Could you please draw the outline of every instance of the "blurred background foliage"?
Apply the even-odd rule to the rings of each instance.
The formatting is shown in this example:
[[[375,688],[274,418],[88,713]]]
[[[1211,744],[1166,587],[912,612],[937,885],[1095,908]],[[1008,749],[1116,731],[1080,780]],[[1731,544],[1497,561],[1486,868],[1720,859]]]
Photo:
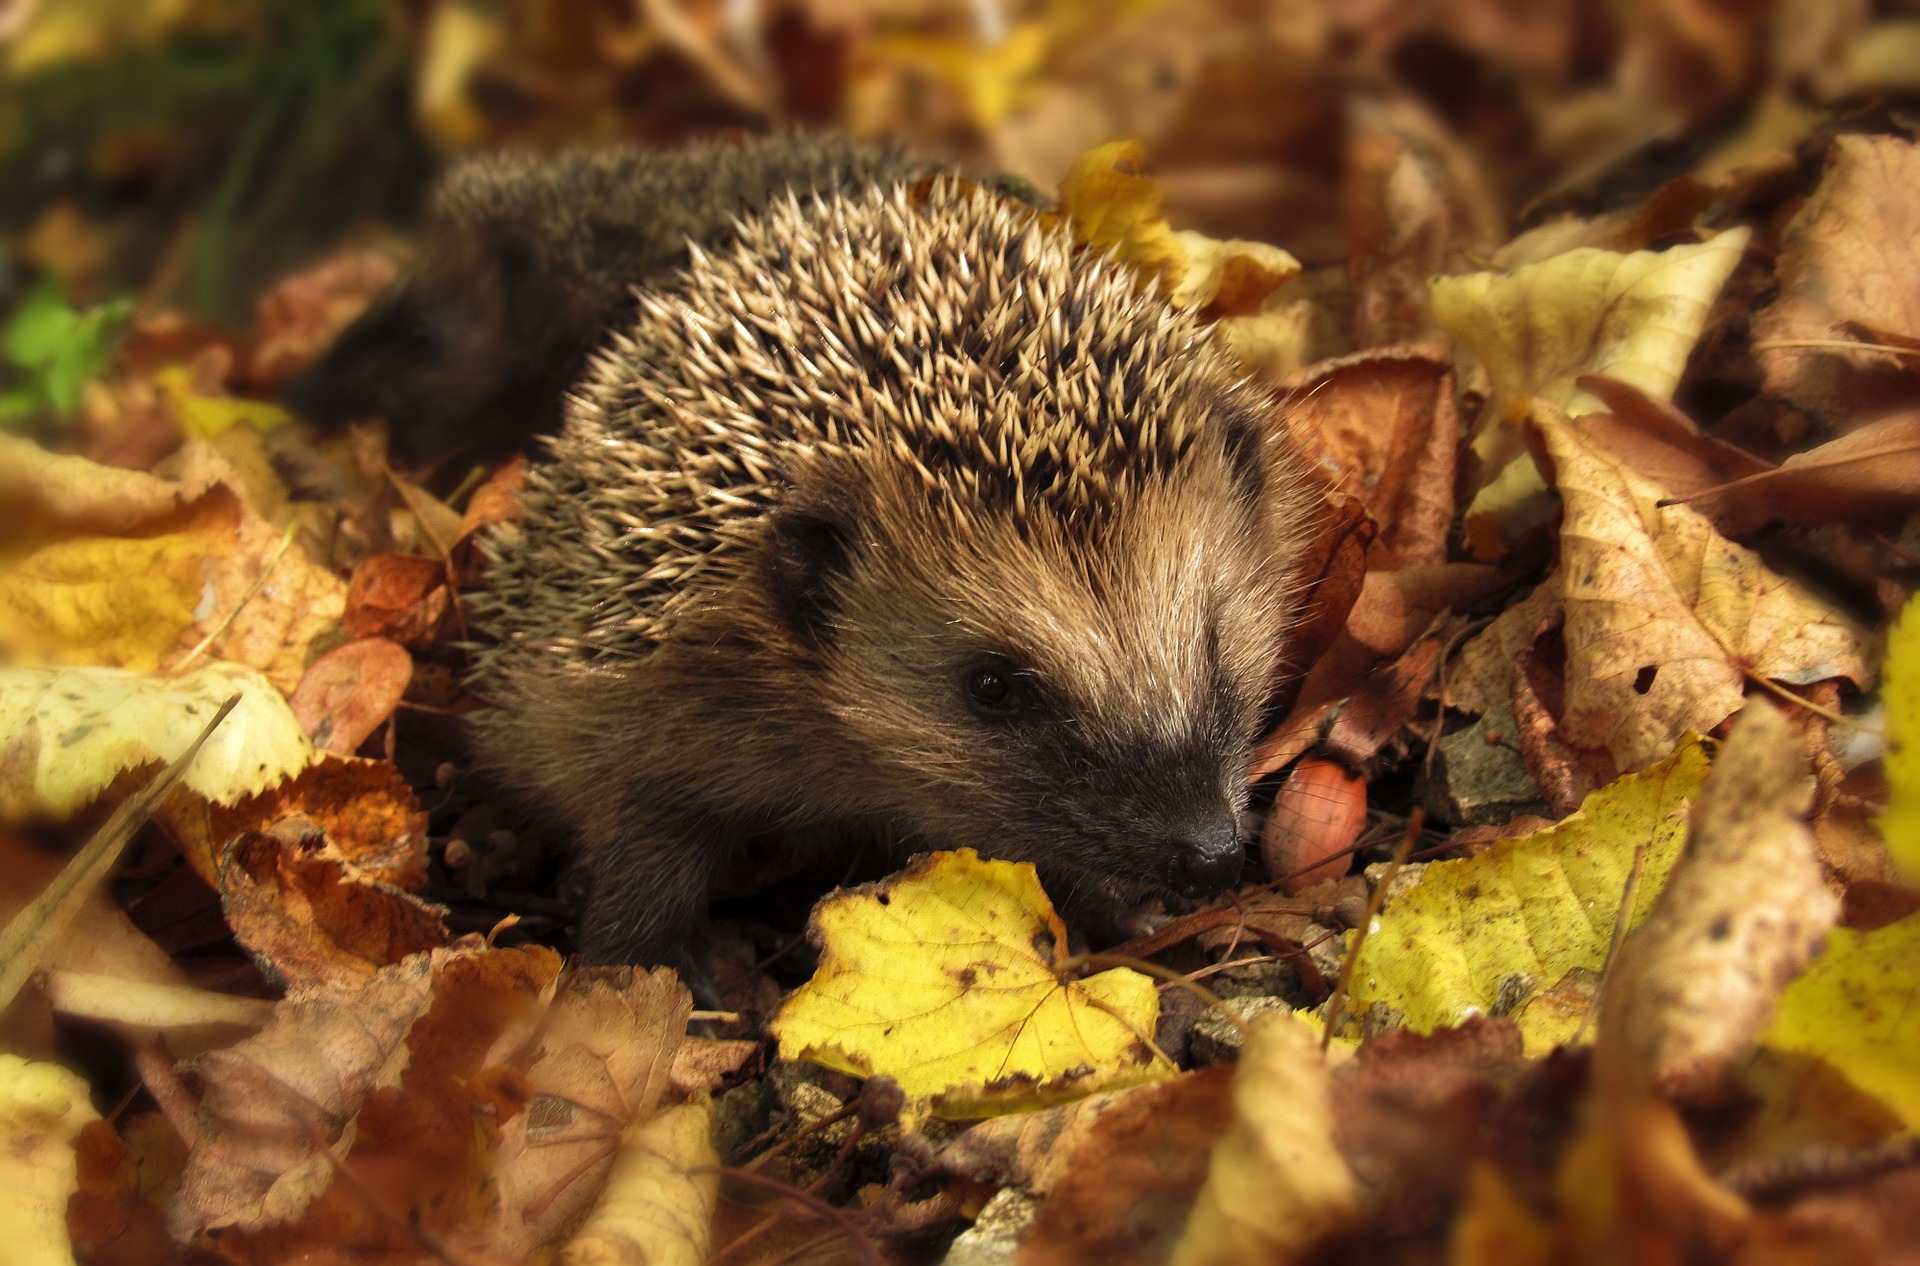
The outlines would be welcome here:
[[[1211,234],[1279,242],[1312,268],[1342,269],[1352,258],[1354,180],[1375,172],[1382,137],[1447,178],[1470,251],[1548,217],[1558,199],[1604,197],[1602,174],[1649,190],[1714,147],[1788,144],[1822,112],[1920,82],[1920,2],[1878,0],[324,0],[0,0],[0,309],[17,313],[49,274],[79,321],[119,296],[228,328],[245,327],[256,296],[276,278],[342,244],[405,231],[442,161],[472,147],[627,139],[659,145],[706,133],[821,124],[890,137],[1053,188],[1076,153],[1119,136],[1140,139],[1175,223]]]

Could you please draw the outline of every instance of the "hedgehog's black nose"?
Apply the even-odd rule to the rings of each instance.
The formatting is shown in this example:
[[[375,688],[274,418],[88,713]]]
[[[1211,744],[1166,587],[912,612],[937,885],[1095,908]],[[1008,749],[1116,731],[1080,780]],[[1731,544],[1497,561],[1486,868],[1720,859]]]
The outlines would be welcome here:
[[[1233,816],[1221,815],[1174,839],[1170,887],[1182,897],[1201,898],[1214,895],[1236,884],[1241,876],[1245,855]]]

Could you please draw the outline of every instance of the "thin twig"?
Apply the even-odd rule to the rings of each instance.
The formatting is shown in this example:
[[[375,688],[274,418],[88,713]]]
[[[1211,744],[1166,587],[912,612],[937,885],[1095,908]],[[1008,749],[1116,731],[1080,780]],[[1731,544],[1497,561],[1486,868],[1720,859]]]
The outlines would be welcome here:
[[[714,1172],[768,1190],[841,1229],[864,1261],[874,1266],[884,1266],[885,1260],[878,1247],[861,1227],[843,1211],[816,1197],[784,1183],[750,1171],[728,1166],[702,1166],[690,1172]],[[709,1261],[716,1259],[728,1249],[723,1246]]]
[[[1795,694],[1764,677],[1750,672],[1744,672],[1747,679],[1776,695],[1784,701],[1802,708],[1830,722],[1855,729],[1884,740],[1889,738],[1888,734],[1880,728],[1833,711]]]
[[[1799,339],[1760,340],[1751,344],[1752,350],[1786,350],[1790,349],[1827,350],[1869,352],[1910,357],[1920,357],[1920,349],[1899,347],[1885,344],[1846,340]]]
[[[1583,1015],[1569,1045],[1580,1044],[1594,1018],[1608,978],[1613,969],[1626,933],[1649,851],[1649,843],[1643,840],[1637,845],[1619,903],[1608,949],[1592,1001]]]
[[[1343,962],[1335,989],[1329,1001],[1321,1042],[1322,1052],[1326,1051],[1341,1019],[1352,977],[1363,945],[1392,885],[1412,850],[1412,845],[1424,824],[1424,810],[1416,807],[1408,818],[1407,827],[1386,871],[1370,896],[1365,917],[1355,932],[1354,939]]]

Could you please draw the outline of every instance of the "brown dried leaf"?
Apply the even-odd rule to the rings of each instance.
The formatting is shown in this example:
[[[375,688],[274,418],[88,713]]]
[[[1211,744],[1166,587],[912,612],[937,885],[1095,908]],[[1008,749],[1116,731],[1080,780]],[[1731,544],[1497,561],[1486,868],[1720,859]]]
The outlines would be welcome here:
[[[254,346],[243,376],[256,389],[271,392],[311,364],[367,305],[396,278],[398,270],[392,258],[370,250],[346,251],[282,280],[258,300]]]
[[[1886,344],[1920,350],[1920,285],[1916,285],[1911,246],[1920,236],[1920,204],[1910,194],[1920,183],[1920,145],[1893,136],[1837,137],[1828,153],[1826,176],[1789,227],[1775,268],[1782,292],[1755,320],[1753,336],[1769,390],[1808,412],[1841,426],[1911,405],[1920,394],[1920,357],[1873,351],[1767,345],[1795,341]]]
[[[1748,702],[1694,804],[1688,851],[1650,916],[1625,941],[1603,992],[1597,1063],[1603,1078],[1614,1075],[1667,1096],[1690,1097],[1715,1087],[1764,1027],[1778,995],[1816,953],[1839,914],[1839,900],[1825,885],[1812,834],[1803,821],[1814,787],[1801,743],[1783,714],[1762,698]]]
[[[1320,364],[1279,384],[1294,400],[1287,416],[1306,454],[1339,491],[1358,500],[1381,530],[1367,564],[1372,571],[1446,562],[1446,539],[1453,515],[1454,462],[1459,440],[1451,357],[1444,345],[1428,344],[1394,348],[1380,348]]]
[[[174,1211],[174,1233],[184,1241],[220,1229],[220,1253],[233,1263],[280,1263],[351,1243],[370,1260],[409,1259],[420,1251],[416,1231],[480,1250],[490,1241],[500,1211],[487,1192],[501,1123],[528,1107],[523,1076],[511,1067],[488,1068],[485,1057],[502,1034],[540,1007],[562,964],[546,949],[492,950],[465,947],[415,956],[350,989],[320,988],[299,991],[282,1003],[276,1021],[259,1035],[195,1062],[206,1089],[200,1108],[199,1133]]]
[[[1097,1262],[1126,1266],[1156,1262],[1182,1226],[1207,1174],[1209,1155],[1233,1120],[1232,1067],[1220,1066],[1121,1094],[1074,1141],[1070,1155],[1059,1158],[1058,1175],[1016,1258],[1020,1266],[1053,1266]]]
[[[629,1127],[648,1121],[669,1094],[672,1070],[682,1041],[692,1000],[671,971],[624,970],[573,978],[563,986],[549,1011],[536,1018],[538,1029],[523,1025],[498,1040],[486,1064],[523,1067],[530,1097],[527,1110],[503,1124],[495,1174],[503,1223],[491,1243],[492,1250],[516,1261],[576,1221],[617,1161],[607,1144]]]
[[[1564,509],[1558,570],[1530,598],[1510,608],[1464,650],[1461,673],[1448,677],[1453,701],[1480,710],[1519,689],[1513,672],[1523,650],[1561,609],[1565,644],[1564,699],[1557,726],[1561,739],[1576,748],[1605,750],[1620,770],[1640,769],[1664,757],[1687,731],[1709,732],[1740,707],[1749,674],[1801,685],[1839,677],[1862,686],[1871,679],[1872,638],[1849,619],[1762,565],[1756,555],[1718,535],[1703,516],[1685,506],[1658,506],[1663,493],[1552,410],[1537,407],[1532,417],[1546,448]]]
[[[349,587],[343,624],[351,637],[386,637],[412,649],[422,649],[435,643],[452,607],[447,563],[415,555],[384,554],[368,558],[355,568]],[[467,530],[464,520],[461,529],[463,538]]]
[[[404,647],[383,637],[365,637],[340,646],[312,662],[289,698],[291,708],[317,749],[346,757],[353,754],[392,714],[401,701],[413,674],[413,661]],[[446,589],[437,591],[445,598]]]

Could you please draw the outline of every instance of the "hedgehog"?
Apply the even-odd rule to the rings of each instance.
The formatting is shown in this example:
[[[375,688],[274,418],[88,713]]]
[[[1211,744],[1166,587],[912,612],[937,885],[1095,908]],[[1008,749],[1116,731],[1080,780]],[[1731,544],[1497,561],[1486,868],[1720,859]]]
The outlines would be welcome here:
[[[777,854],[833,862],[877,848],[897,857],[946,848],[1032,863],[1064,912],[1091,935],[1122,936],[1157,899],[1210,897],[1240,880],[1250,751],[1295,618],[1309,484],[1270,395],[1248,381],[1211,331],[1143,287],[1126,264],[1085,251],[1043,217],[983,186],[945,178],[806,200],[783,196],[715,252],[694,249],[678,277],[640,295],[635,320],[595,354],[562,428],[527,472],[522,517],[485,540],[486,582],[469,596],[478,763],[531,808],[559,819],[578,838],[592,883],[578,946],[591,962],[681,962],[717,881]]]
[[[422,258],[345,331],[284,393],[293,412],[324,427],[377,416],[391,423],[393,455],[408,466],[432,465],[457,455],[479,461],[501,456],[558,427],[565,391],[581,375],[589,353],[609,328],[631,319],[633,288],[664,280],[687,262],[689,243],[718,249],[777,193],[855,188],[934,172],[899,149],[828,134],[784,134],[735,142],[717,139],[666,152],[625,147],[572,149],[551,157],[515,151],[470,160],[453,169],[432,200]]]

